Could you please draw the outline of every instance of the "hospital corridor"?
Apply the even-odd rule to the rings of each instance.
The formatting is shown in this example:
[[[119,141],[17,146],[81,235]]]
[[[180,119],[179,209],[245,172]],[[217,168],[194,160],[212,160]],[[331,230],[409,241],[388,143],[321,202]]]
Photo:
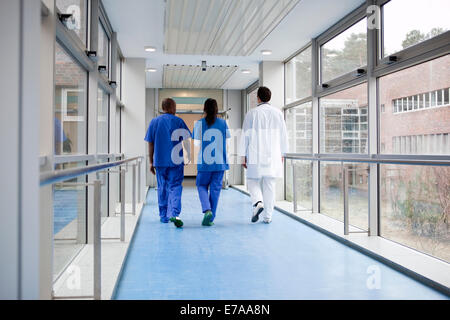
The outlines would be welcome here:
[[[1,131],[0,248],[0,300],[95,301],[112,299],[111,308],[131,309],[122,304],[144,299],[153,312],[165,312],[167,319],[242,316],[281,319],[281,311],[301,309],[301,304],[318,300],[325,305],[333,301],[435,300],[450,301],[450,25],[448,0],[74,0],[0,0]]]

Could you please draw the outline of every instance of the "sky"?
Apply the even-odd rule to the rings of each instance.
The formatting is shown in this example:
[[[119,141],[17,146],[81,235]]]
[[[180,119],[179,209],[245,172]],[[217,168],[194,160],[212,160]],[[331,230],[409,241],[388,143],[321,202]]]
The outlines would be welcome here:
[[[392,0],[384,6],[385,45],[386,51],[390,53],[396,52],[402,50],[402,42],[405,38],[407,33],[412,30],[417,29],[425,34],[435,27],[440,27],[450,31],[450,0]],[[351,33],[358,33],[366,31],[366,21],[363,20],[353,26],[337,37],[328,42],[326,46],[330,49],[342,50],[344,46],[344,42]]]

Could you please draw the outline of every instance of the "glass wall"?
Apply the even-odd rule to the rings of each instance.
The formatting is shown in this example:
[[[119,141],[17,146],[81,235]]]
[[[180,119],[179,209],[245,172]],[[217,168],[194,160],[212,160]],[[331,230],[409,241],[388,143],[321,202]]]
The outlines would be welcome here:
[[[434,161],[447,162],[450,154],[450,57],[447,46],[450,35],[450,21],[448,17],[450,2],[442,0],[421,1],[417,0],[381,1],[381,29],[368,28],[368,4],[363,4],[316,38],[311,40],[312,45],[285,63],[285,117],[288,130],[290,152],[295,153],[299,159],[286,161],[285,174],[285,199],[291,202],[296,195],[298,211],[314,205],[314,210],[343,222],[343,165],[347,168],[349,185],[349,217],[350,225],[397,242],[450,262],[449,204],[450,168],[446,165],[435,166]],[[370,176],[378,177],[379,188],[368,188]],[[378,210],[369,211],[369,197],[379,204]],[[319,164],[318,175],[311,175],[310,162]],[[357,68],[367,68],[376,77],[369,77],[367,72],[356,73]],[[317,100],[319,119],[311,116]],[[311,201],[311,193],[304,193],[305,188],[310,188],[317,197]],[[398,60],[384,58],[399,51]],[[366,59],[369,49],[376,59]],[[320,75],[315,84],[311,82],[314,74]],[[296,101],[302,100],[310,102],[296,106]],[[372,38],[375,45],[369,45],[368,36]],[[374,159],[380,166],[369,165]],[[411,165],[410,160],[416,161],[418,165]],[[372,176],[370,170],[377,170]]]
[[[296,193],[295,195],[297,203],[297,211],[312,211],[312,161],[292,160],[286,160],[286,176],[288,180],[286,180],[286,200],[290,202],[294,202],[294,192]],[[295,179],[295,190],[294,187],[294,177]],[[295,174],[293,171],[295,168]]]
[[[321,64],[321,75],[322,83],[325,83],[333,79],[355,70],[360,67],[367,65],[367,20],[363,19],[321,46],[320,50]]]
[[[343,165],[347,168],[348,176],[348,186],[349,224],[363,230],[368,230],[368,164],[346,163]],[[343,185],[342,174],[342,164],[330,162],[321,162],[320,167],[320,212],[324,214],[340,221],[344,221]]]
[[[294,153],[312,153],[312,106],[311,102],[307,102],[298,106],[290,108],[285,111],[285,118],[289,142],[289,152]]]
[[[387,154],[416,155],[450,155],[450,105],[449,98],[450,76],[450,54],[379,78],[380,105],[385,105],[384,111],[380,109],[380,152]],[[444,167],[399,165],[381,165],[380,170],[380,214],[380,235],[450,262],[450,239],[448,215],[450,188],[450,168]]]
[[[286,104],[289,104],[297,100],[311,96],[311,88],[312,90],[311,81],[312,72],[311,69],[311,47],[308,47],[296,56],[290,60],[285,64],[285,76],[286,82],[285,86],[286,96]]]
[[[380,173],[380,227],[381,236],[400,243],[446,261],[450,261],[449,207],[450,203],[450,167],[445,167],[409,165],[380,165]]]
[[[97,153],[104,154],[109,153],[109,96],[103,89],[98,89],[98,100],[97,111],[98,109],[97,118]]]
[[[65,13],[72,14],[71,18],[66,21],[66,27],[70,30],[72,30],[76,33],[83,44],[86,45],[87,41],[87,5],[87,0],[56,0],[56,7],[61,13]]]
[[[320,111],[320,151],[323,153],[368,153],[367,145],[368,137],[368,113],[367,84],[361,84],[329,95],[319,99]]]
[[[116,95],[119,101],[120,100],[122,99],[121,95],[122,89],[121,85],[122,77],[122,60],[120,56],[120,55],[119,51],[117,54],[116,69],[116,83],[117,81]]]
[[[87,241],[86,225],[87,217],[86,177],[78,177],[62,183],[55,184],[53,188],[53,273],[54,279],[59,276],[73,258]],[[67,163],[63,165],[57,165],[56,170],[72,167],[80,167],[85,166],[85,162],[79,163]]]
[[[450,77],[450,54],[442,57],[381,77],[379,81],[380,95],[380,105],[385,107],[380,112],[380,150],[384,154],[450,155],[450,104],[449,99]]]
[[[424,2],[420,0],[392,0],[383,5],[383,24],[384,34],[383,32],[384,45],[383,55],[386,56],[410,47],[450,30],[450,21],[448,14],[450,11],[450,2],[447,0],[428,0]]]
[[[86,115],[87,117],[87,72],[56,42],[55,53],[55,113],[54,117],[55,137],[55,155],[66,154],[85,154],[87,151],[86,143],[87,131]]]
[[[101,66],[106,66],[108,72],[104,75],[108,77],[109,73],[110,51],[110,41],[108,36],[101,22],[99,22],[98,25],[99,34],[98,35],[98,50],[97,54],[98,58],[98,65]]]
[[[99,10],[100,18],[88,23],[88,18],[98,10],[88,10],[88,7],[98,2],[83,0],[56,0],[56,5],[60,13],[71,13],[72,17],[64,24],[66,28],[73,31],[79,38],[71,36],[72,32],[56,32],[54,83],[55,87],[54,126],[55,170],[59,170],[101,163],[110,162],[110,152],[120,152],[120,107],[114,119],[110,119],[110,102],[120,98],[121,86],[121,61],[111,60],[111,41],[107,31],[112,29],[107,25],[108,19],[103,16],[103,10]],[[88,217],[94,214],[91,210],[94,198],[88,197],[91,186],[87,186],[87,176],[82,176],[53,185],[53,280],[57,280],[70,264],[87,242]],[[109,177],[107,172],[92,173],[93,178],[101,180],[101,215],[104,222],[109,215]],[[98,38],[98,62],[86,58],[84,51],[89,49],[87,38],[94,41]],[[108,84],[111,68],[117,68],[118,95],[114,98],[114,91]],[[69,290],[64,294],[78,296],[82,293],[91,294],[92,280],[89,288]],[[90,280],[93,276],[92,268],[82,267],[82,276]],[[106,66],[107,70],[100,78],[96,71],[99,65]],[[89,28],[98,22],[98,36],[89,35],[93,28]],[[118,133],[116,137],[110,137],[110,122]],[[118,192],[112,192],[112,203],[118,202]],[[89,111],[97,109],[97,117],[88,117]],[[55,287],[55,296],[61,295],[61,290]],[[98,82],[93,91],[88,84]],[[118,175],[114,175],[115,179],[119,179]]]

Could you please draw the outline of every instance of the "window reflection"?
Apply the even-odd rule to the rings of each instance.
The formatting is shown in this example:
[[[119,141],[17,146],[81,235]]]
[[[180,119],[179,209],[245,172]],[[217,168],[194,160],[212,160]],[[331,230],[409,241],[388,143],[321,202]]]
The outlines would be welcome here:
[[[367,88],[367,84],[363,84],[332,94],[319,100],[320,108],[320,144],[322,153],[367,153],[368,129]]]
[[[86,17],[87,7],[87,0],[56,0],[56,5],[58,9],[61,13],[68,13],[73,15],[66,23],[67,28],[74,31],[78,36],[84,45],[86,45],[86,40],[87,36],[86,31],[87,21]]]
[[[57,42],[55,49],[55,116],[54,120],[55,134],[55,154],[75,154],[86,153],[86,119],[87,103],[86,98],[87,76],[87,72],[78,65],[65,51]]]
[[[286,63],[286,105],[297,100],[311,96],[311,77],[312,73],[311,68],[311,46],[303,51]]]
[[[328,81],[350,72],[354,71],[358,68],[367,65],[367,20],[363,19],[329,41],[321,46],[321,67],[322,83],[326,83]]]

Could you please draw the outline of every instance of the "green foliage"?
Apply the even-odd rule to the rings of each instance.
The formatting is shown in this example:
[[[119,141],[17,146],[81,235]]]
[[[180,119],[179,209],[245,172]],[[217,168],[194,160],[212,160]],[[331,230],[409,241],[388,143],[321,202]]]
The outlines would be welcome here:
[[[392,201],[394,214],[396,218],[403,222],[406,227],[415,235],[435,238],[445,235],[446,229],[442,223],[442,209],[439,204],[428,200],[436,198],[436,191],[433,187],[433,180],[423,172],[419,171],[415,177],[407,182],[399,181],[399,190],[404,196],[399,195]]]

